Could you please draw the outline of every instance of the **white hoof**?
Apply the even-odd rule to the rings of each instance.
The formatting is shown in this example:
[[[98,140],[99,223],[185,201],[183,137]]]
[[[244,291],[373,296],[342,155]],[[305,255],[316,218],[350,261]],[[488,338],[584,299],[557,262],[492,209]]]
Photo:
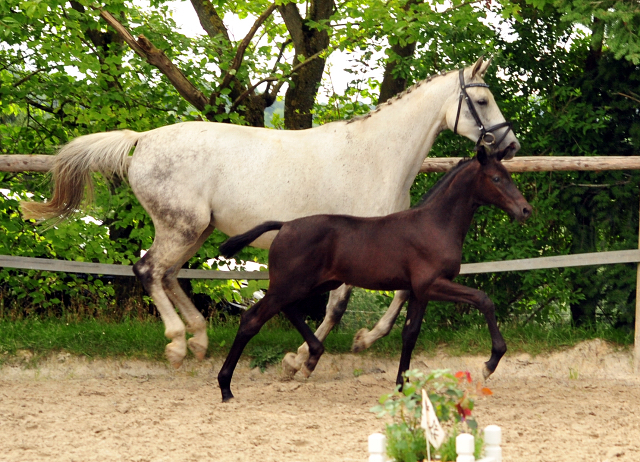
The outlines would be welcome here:
[[[296,366],[296,355],[293,353],[287,353],[282,361],[282,367],[283,371],[282,373],[283,379],[291,380],[300,369]]]
[[[207,350],[208,344],[205,338],[205,343],[203,346],[199,340],[198,342],[194,336],[187,341],[189,350],[193,353],[197,360],[202,361],[204,358]]]
[[[365,341],[365,337],[369,332],[369,330],[365,328],[361,328],[356,334],[353,341],[352,348],[352,352],[357,353],[363,351],[368,348]]]
[[[176,369],[180,368],[184,359],[186,355],[186,347],[178,347],[172,342],[167,345],[165,349],[165,354],[168,360],[172,366]]]

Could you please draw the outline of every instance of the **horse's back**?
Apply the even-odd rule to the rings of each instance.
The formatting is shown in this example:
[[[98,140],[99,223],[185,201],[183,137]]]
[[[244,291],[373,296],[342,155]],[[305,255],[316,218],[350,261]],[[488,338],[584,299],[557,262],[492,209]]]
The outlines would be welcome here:
[[[154,220],[161,219],[158,204],[165,204],[175,209],[189,210],[193,213],[211,215],[214,226],[230,235],[239,234],[267,220],[288,221],[299,217],[322,213],[347,213],[361,215],[375,215],[397,211],[398,198],[381,187],[379,173],[369,169],[379,169],[371,159],[366,163],[356,157],[356,137],[345,123],[338,122],[307,130],[287,131],[204,122],[186,122],[152,130],[140,136],[129,167],[129,181],[135,194]],[[260,238],[256,245],[266,247],[274,237],[271,233]],[[345,151],[352,144],[353,150]]]

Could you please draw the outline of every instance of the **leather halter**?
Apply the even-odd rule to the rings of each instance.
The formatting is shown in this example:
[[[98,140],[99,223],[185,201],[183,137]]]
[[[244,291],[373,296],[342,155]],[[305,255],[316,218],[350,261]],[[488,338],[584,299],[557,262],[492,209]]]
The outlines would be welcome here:
[[[466,90],[467,88],[474,87],[484,87],[488,89],[489,85],[484,83],[475,83],[465,84],[464,77],[464,70],[460,69],[459,74],[460,86],[460,90],[458,108],[454,128],[454,134],[457,134],[457,127],[461,111],[462,99],[466,100],[468,108],[476,123],[481,133],[476,145],[483,143],[488,146],[494,145],[499,146],[506,137],[509,131],[512,130],[512,124],[509,122],[505,122],[497,124],[489,128],[485,128],[481,121],[474,105]],[[497,142],[496,137],[493,132],[503,127],[507,127],[502,136]]]

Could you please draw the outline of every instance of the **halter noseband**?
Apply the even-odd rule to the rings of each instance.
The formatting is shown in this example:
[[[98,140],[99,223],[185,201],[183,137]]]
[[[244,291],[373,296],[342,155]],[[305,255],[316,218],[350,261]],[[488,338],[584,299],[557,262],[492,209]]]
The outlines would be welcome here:
[[[457,127],[461,111],[462,100],[465,99],[470,112],[472,115],[481,133],[476,145],[480,145],[481,142],[489,146],[493,145],[495,143],[498,147],[506,137],[509,131],[512,130],[512,124],[509,122],[505,122],[497,124],[489,128],[485,128],[480,119],[475,107],[466,90],[467,88],[474,87],[482,87],[489,88],[489,85],[484,83],[475,83],[465,84],[464,77],[464,69],[460,69],[459,74],[460,86],[460,90],[458,108],[454,128],[454,134],[457,134]],[[496,143],[496,137],[493,132],[503,127],[507,127],[502,137]]]

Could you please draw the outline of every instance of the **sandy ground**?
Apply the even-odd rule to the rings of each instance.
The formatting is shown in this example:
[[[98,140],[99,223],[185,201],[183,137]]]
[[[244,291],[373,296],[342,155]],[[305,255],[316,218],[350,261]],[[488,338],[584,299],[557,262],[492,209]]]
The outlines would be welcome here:
[[[281,382],[276,365],[263,374],[241,362],[232,385],[236,398],[232,403],[221,404],[216,378],[222,359],[186,363],[180,371],[173,371],[163,364],[134,361],[89,361],[60,354],[32,368],[15,365],[0,367],[0,461],[258,461],[262,462],[313,461],[367,461],[367,435],[382,430],[385,424],[369,411],[381,395],[392,390],[397,363],[393,360],[379,360],[366,355],[324,356],[312,378]],[[477,400],[474,415],[482,427],[494,423],[502,427],[504,462],[581,461],[589,462],[640,461],[640,379],[632,374],[630,352],[617,352],[601,341],[592,341],[567,351],[543,357],[507,356],[487,384],[495,394]],[[451,358],[440,355],[433,357],[414,357],[413,367],[479,371],[484,358],[472,357]]]

